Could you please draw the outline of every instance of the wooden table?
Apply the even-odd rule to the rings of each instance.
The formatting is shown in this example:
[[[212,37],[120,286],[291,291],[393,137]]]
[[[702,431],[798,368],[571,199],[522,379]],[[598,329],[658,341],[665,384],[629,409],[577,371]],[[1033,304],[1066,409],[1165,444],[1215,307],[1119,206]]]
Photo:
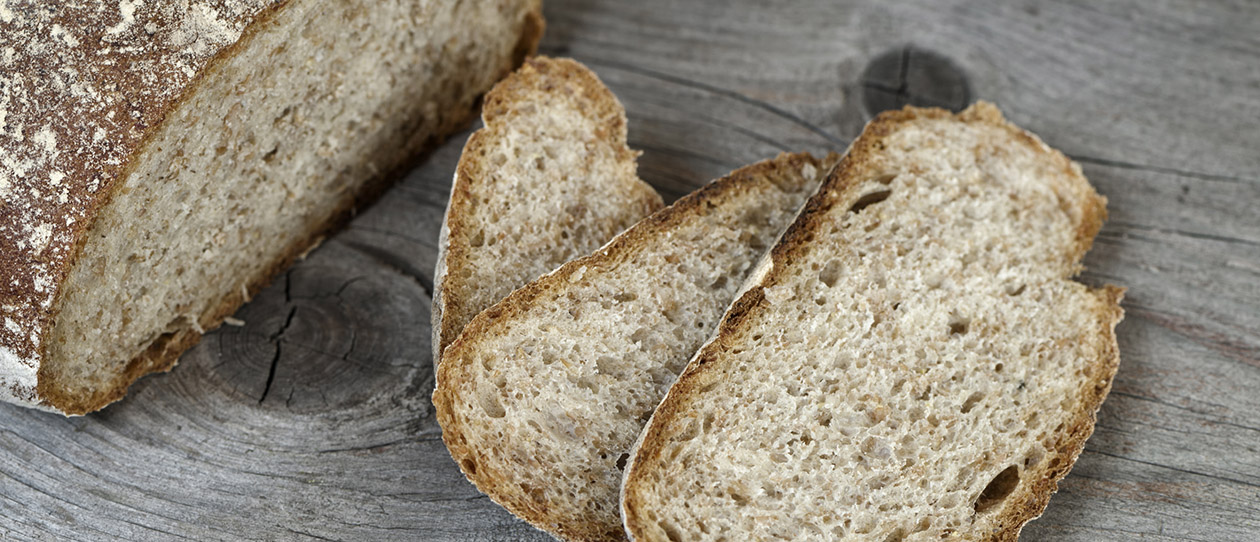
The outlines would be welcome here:
[[[1087,259],[1083,282],[1127,285],[1126,319],[1118,329],[1123,362],[1093,438],[1042,518],[1026,527],[1024,540],[1260,540],[1260,137],[1260,5],[1253,2],[897,2],[775,1],[547,0],[548,33],[541,52],[576,57],[596,70],[628,108],[631,145],[644,151],[639,173],[671,199],[730,169],[787,150],[842,150],[876,108],[904,102],[953,104],[981,98],[996,102],[1015,121],[1073,157],[1109,201],[1110,218]],[[0,404],[0,533],[6,539],[133,539],[543,540],[465,482],[442,445],[429,398],[433,383],[428,322],[435,244],[453,169],[466,133],[453,138],[379,201],[235,315],[246,324],[212,332],[169,374],[140,380],[127,399],[91,416],[69,419]]]

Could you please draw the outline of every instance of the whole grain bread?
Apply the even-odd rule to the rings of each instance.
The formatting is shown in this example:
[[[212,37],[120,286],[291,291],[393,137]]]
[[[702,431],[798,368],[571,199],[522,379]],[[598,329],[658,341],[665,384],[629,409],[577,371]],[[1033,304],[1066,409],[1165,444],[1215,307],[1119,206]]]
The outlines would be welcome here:
[[[626,147],[626,118],[623,106],[592,71],[574,60],[534,57],[487,93],[482,115],[486,126],[470,136],[458,164],[440,238],[432,311],[434,361],[473,317],[517,288],[572,259],[588,254],[634,223],[663,206],[660,196],[636,175],[638,153]]]
[[[358,207],[371,199],[438,139],[466,125],[480,95],[534,50],[543,28],[539,0],[448,2],[325,2],[314,0],[226,0],[212,3],[144,2],[47,3],[34,0],[10,0],[1,7],[0,60],[0,286],[0,400],[71,414],[90,412],[122,397],[130,383],[146,373],[168,369],[184,351]]]
[[[818,161],[807,154],[787,154],[742,168],[643,220],[590,256],[575,260],[523,287],[475,318],[447,351],[437,372],[434,402],[446,445],[467,477],[494,500],[538,528],[567,540],[622,540],[618,493],[623,463],[644,422],[696,348],[704,341],[756,262],[817,187],[837,156]]]
[[[1090,288],[1071,280],[1105,217],[1105,203],[1070,160],[1004,119],[994,106],[981,102],[955,116],[942,110],[911,108],[879,115],[866,129],[764,262],[724,318],[715,337],[696,354],[654,414],[639,441],[624,478],[622,505],[626,530],[634,540],[1015,540],[1023,524],[1039,515],[1080,452],[1119,363],[1114,327],[1121,318],[1121,287]]]

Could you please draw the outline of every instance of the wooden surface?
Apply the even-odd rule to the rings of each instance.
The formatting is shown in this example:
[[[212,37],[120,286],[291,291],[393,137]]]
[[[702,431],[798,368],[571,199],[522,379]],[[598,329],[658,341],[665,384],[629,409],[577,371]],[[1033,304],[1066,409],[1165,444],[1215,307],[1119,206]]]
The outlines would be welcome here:
[[[639,172],[671,199],[721,173],[784,150],[841,150],[868,119],[869,63],[882,55],[912,64],[874,86],[907,99],[948,99],[948,92],[918,79],[941,59],[961,72],[968,96],[995,101],[1014,120],[1072,156],[1109,201],[1111,217],[1086,261],[1085,282],[1128,285],[1127,317],[1118,330],[1123,362],[1095,434],[1043,517],[1025,528],[1024,540],[1260,540],[1260,5],[1253,2],[898,2],[775,1],[547,0],[545,54],[572,56],[592,66],[628,107],[631,145],[644,151]],[[434,151],[427,163],[235,315],[245,326],[220,328],[184,357],[174,372],[139,381],[128,398],[98,414],[72,420],[0,404],[0,536],[5,539],[538,540],[543,536],[515,520],[465,482],[442,446],[432,412],[429,308],[436,239],[454,165],[466,133]]]

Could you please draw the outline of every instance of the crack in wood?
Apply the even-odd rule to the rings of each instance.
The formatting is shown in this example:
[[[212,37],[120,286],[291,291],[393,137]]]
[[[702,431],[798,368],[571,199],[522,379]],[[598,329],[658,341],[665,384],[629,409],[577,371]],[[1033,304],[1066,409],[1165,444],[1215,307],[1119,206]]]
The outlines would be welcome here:
[[[282,354],[283,336],[294,320],[298,307],[293,305],[290,310],[283,325],[276,333],[272,334],[269,338],[275,345],[275,351],[270,366],[264,389],[257,403],[262,404],[268,395],[274,381],[278,365]],[[286,277],[286,301],[288,298],[288,293],[289,281]]]
[[[1152,172],[1198,179],[1218,181],[1248,185],[1254,185],[1260,183],[1260,179],[1252,179],[1241,177],[1184,170],[1169,167],[1150,165],[1084,155],[1064,153],[1071,159],[1078,162],[1117,168]]]
[[[1146,225],[1138,223],[1109,220],[1107,224],[1110,226],[1141,231],[1146,231],[1176,236],[1181,236],[1196,239],[1206,240],[1251,246],[1260,247],[1260,242],[1244,239],[1225,236],[1202,233]]]
[[[1260,432],[1260,427],[1254,427],[1222,419],[1214,418],[1212,413],[1197,410],[1155,398],[1140,395],[1116,390],[1112,389],[1111,395],[1152,403],[1195,414],[1198,420],[1212,424],[1228,426],[1251,431]]]
[[[418,285],[431,300],[433,294],[433,280],[418,270],[414,269],[409,262],[383,249],[355,241],[340,240],[334,239],[334,241],[366,256],[383,267],[410,279]]]
[[[703,91],[736,100],[755,107],[793,123],[821,137],[839,148],[847,147],[848,143],[800,117],[767,102],[750,97],[741,93],[678,76],[620,62],[603,59],[583,59],[589,64],[607,67],[678,85]]]
[[[1125,461],[1161,468],[1192,475],[1214,479],[1235,484],[1256,488],[1260,488],[1260,483],[1250,482],[1235,479],[1224,476],[1200,472],[1192,470],[1129,457],[1119,454],[1086,448],[1083,453],[1092,453]]]
[[[1260,368],[1260,345],[1254,345],[1240,339],[1209,330],[1201,325],[1192,324],[1150,307],[1127,300],[1124,304],[1126,312],[1132,316],[1145,319],[1159,326],[1170,330],[1190,339],[1194,342],[1250,367]]]
[[[415,243],[427,248],[437,249],[437,242],[433,239],[413,237],[399,232],[385,229],[359,225],[353,222],[347,227],[347,232],[358,231],[380,234],[388,237],[392,237]],[[444,202],[441,207],[444,213],[446,204]],[[350,242],[342,241],[343,245]]]

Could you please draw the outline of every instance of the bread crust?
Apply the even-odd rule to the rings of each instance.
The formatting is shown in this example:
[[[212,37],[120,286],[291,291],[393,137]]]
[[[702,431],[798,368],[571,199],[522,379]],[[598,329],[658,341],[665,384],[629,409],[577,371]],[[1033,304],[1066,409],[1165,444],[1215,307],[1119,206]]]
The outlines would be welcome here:
[[[514,514],[538,528],[564,540],[583,541],[606,541],[625,540],[621,526],[607,526],[596,523],[576,524],[523,494],[518,487],[503,483],[505,478],[491,461],[476,461],[483,456],[466,442],[467,422],[457,414],[455,388],[468,374],[455,360],[460,356],[448,354],[474,348],[481,336],[499,320],[517,317],[549,292],[565,288],[578,274],[590,269],[614,266],[627,260],[640,248],[652,244],[659,232],[671,230],[684,221],[704,214],[706,206],[739,196],[752,190],[756,182],[776,171],[799,171],[807,165],[818,168],[825,162],[835,163],[834,155],[821,161],[807,153],[783,153],[776,158],[746,166],[710,183],[641,221],[617,236],[591,255],[571,261],[517,290],[500,302],[477,315],[447,349],[448,357],[438,366],[433,397],[437,419],[443,430],[443,439],[453,458],[467,478],[483,492]]]
[[[554,91],[553,81],[563,81],[568,85],[562,91],[579,93],[592,108],[591,115],[602,120],[597,137],[616,145],[620,160],[632,160],[639,154],[625,146],[627,122],[623,107],[607,87],[588,68],[571,59],[539,56],[527,60],[516,72],[501,81],[486,94],[482,115],[486,127],[471,135],[465,145],[457,166],[439,238],[439,252],[435,276],[432,315],[433,359],[440,360],[442,352],[457,337],[464,326],[482,307],[473,306],[468,293],[479,287],[467,278],[450,274],[450,270],[469,267],[471,212],[477,201],[476,191],[484,178],[490,174],[481,156],[490,146],[501,117],[517,105],[530,102],[531,96],[539,92]],[[644,182],[634,200],[625,202],[625,207],[642,209],[641,217],[662,207],[661,197]]]
[[[825,223],[827,209],[855,202],[860,183],[879,172],[877,155],[885,149],[885,140],[901,126],[922,120],[949,119],[995,126],[1009,133],[1016,141],[1046,153],[1084,188],[1075,203],[1082,207],[1082,219],[1076,231],[1071,258],[1076,262],[1088,251],[1106,216],[1105,199],[1093,192],[1077,165],[1042,142],[1039,138],[1006,121],[994,105],[981,101],[956,115],[942,109],[907,107],[901,110],[884,112],[872,120],[790,227],[723,318],[713,339],[697,352],[654,413],[633,450],[622,481],[622,511],[626,533],[631,540],[654,540],[644,526],[645,501],[634,484],[641,470],[659,465],[669,429],[683,414],[687,399],[700,393],[724,360],[722,353],[733,345],[733,338],[746,333],[752,318],[767,305],[764,290],[778,284],[783,277],[781,270],[806,249],[810,240]],[[1059,481],[1067,474],[1094,428],[1096,414],[1106,396],[1119,365],[1119,353],[1114,328],[1124,316],[1120,304],[1125,288],[1109,285],[1090,292],[1101,301],[1095,318],[1102,324],[1096,337],[1102,350],[1081,385],[1084,395],[1053,444],[1053,454],[1022,472],[1017,491],[1008,496],[995,521],[996,527],[986,539],[996,541],[1016,541],[1024,524],[1042,514]]]
[[[0,203],[0,284],[0,318],[9,324],[0,328],[0,400],[70,415],[87,414],[121,398],[133,381],[147,373],[171,369],[182,352],[196,344],[203,332],[214,328],[282,270],[349,219],[356,208],[369,203],[419,161],[422,153],[467,124],[476,104],[454,115],[415,149],[400,149],[396,168],[368,180],[345,197],[331,221],[311,225],[261,274],[248,280],[248,292],[232,293],[198,322],[201,331],[190,325],[162,337],[131,361],[110,386],[87,397],[63,395],[51,386],[41,370],[50,334],[60,310],[63,283],[76,262],[99,211],[111,201],[169,115],[185,104],[203,83],[291,5],[290,0],[230,0],[217,21],[237,31],[224,34],[225,42],[206,41],[205,35],[179,48],[179,40],[157,39],[189,23],[194,14],[171,15],[162,4],[136,6],[152,24],[138,26],[135,13],[120,13],[107,9],[83,14],[60,8],[47,18],[21,16],[16,26],[19,31],[4,38],[21,42],[55,39],[61,26],[83,31],[93,38],[69,41],[69,49],[50,43],[59,54],[26,56],[34,48],[20,47],[17,63],[27,73],[83,70],[101,61],[99,52],[117,32],[135,32],[124,45],[138,45],[138,59],[117,52],[109,64],[123,67],[96,73],[85,85],[116,89],[108,100],[82,101],[50,80],[26,81],[29,92],[20,96],[11,83],[0,97],[8,107],[9,120],[18,119],[18,138],[0,141],[0,149],[19,157],[33,146],[20,136],[39,127],[21,124],[42,116],[75,119],[43,125],[63,147],[28,161],[15,179],[7,177],[14,170],[6,163],[0,173],[4,203]],[[520,38],[498,75],[505,74],[535,50],[543,30],[540,0],[521,0]],[[16,233],[33,219],[52,229],[44,246],[34,246]],[[41,197],[49,177],[65,187],[64,198]],[[98,122],[94,133],[84,127]]]

